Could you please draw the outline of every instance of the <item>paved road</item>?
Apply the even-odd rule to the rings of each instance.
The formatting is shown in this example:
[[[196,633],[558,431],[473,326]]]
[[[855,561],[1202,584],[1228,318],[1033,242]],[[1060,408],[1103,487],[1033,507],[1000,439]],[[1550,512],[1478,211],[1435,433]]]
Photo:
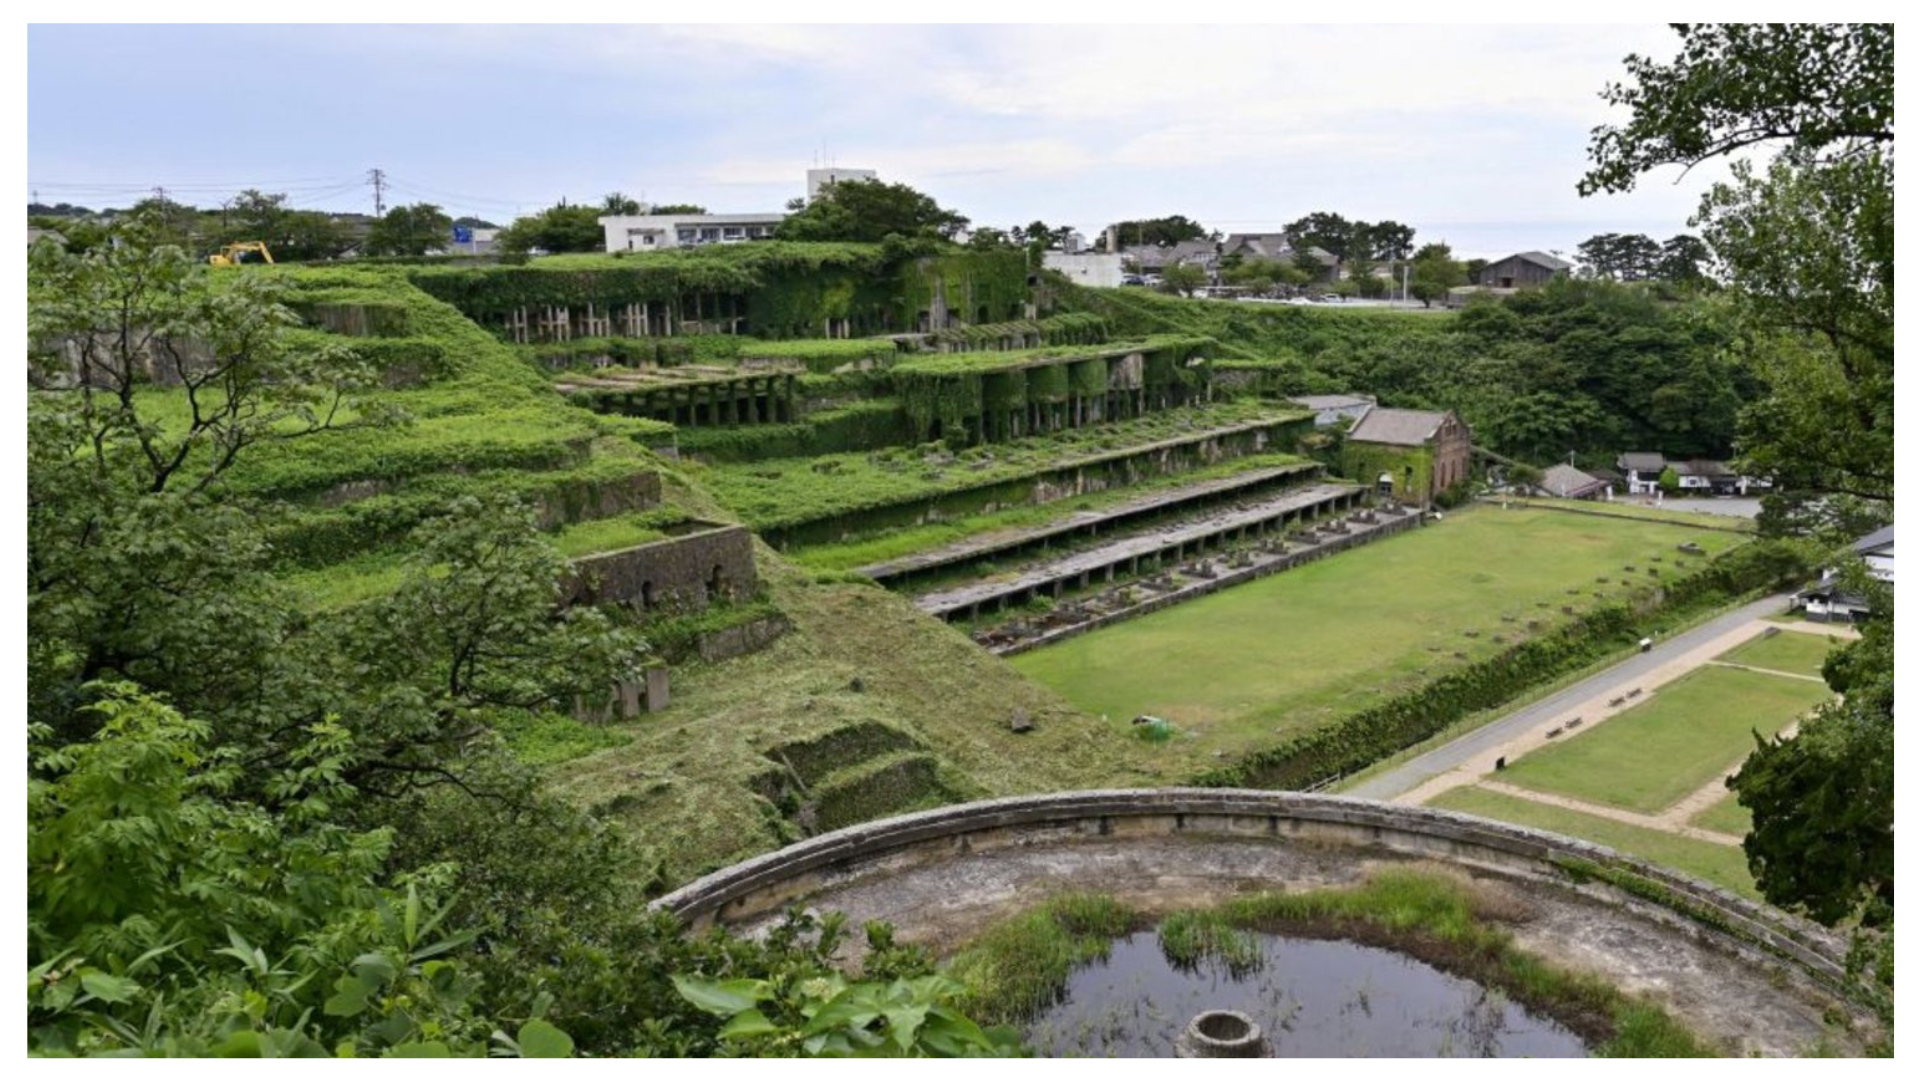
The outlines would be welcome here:
[[[1628,688],[1656,668],[1752,620],[1784,611],[1791,594],[1783,593],[1756,601],[1656,644],[1648,653],[1638,653],[1621,663],[1492,722],[1357,785],[1341,794],[1386,801],[1409,791],[1432,778],[1453,769],[1474,755],[1491,750],[1581,702]]]

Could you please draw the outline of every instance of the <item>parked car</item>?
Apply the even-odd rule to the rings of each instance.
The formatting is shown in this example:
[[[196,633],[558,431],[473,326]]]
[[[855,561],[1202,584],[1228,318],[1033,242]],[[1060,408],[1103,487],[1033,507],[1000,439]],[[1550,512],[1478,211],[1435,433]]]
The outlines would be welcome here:
[[[1289,304],[1306,306],[1313,302],[1304,296],[1295,296],[1284,301]]]
[[[1320,295],[1316,298],[1321,302],[1330,303],[1338,303],[1344,301],[1344,297],[1335,293],[1328,293]]]
[[[1140,274],[1127,274],[1123,276],[1122,285],[1127,286],[1142,286],[1146,284],[1146,280]]]

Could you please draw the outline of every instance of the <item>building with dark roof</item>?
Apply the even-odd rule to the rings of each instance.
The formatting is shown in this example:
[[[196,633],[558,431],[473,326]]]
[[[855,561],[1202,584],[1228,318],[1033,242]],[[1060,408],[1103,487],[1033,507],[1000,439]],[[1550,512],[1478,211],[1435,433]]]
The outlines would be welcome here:
[[[1808,618],[1817,621],[1858,621],[1869,613],[1869,603],[1866,598],[1846,588],[1838,567],[1826,567],[1818,583],[1795,594],[1793,606],[1805,610]],[[1872,577],[1891,586],[1894,580],[1894,527],[1889,525],[1855,541],[1850,547],[1851,552],[1860,557]]]
[[[1540,286],[1555,277],[1570,273],[1574,266],[1571,262],[1542,252],[1530,251],[1516,254],[1488,264],[1481,269],[1475,284],[1496,289],[1518,289]]]
[[[1368,410],[1347,434],[1341,456],[1346,475],[1374,485],[1381,494],[1412,502],[1429,503],[1438,493],[1468,480],[1471,450],[1471,430],[1451,411],[1440,412],[1375,407]]]
[[[1538,487],[1550,496],[1573,499],[1592,499],[1609,488],[1607,481],[1566,464],[1555,464],[1544,472]]]

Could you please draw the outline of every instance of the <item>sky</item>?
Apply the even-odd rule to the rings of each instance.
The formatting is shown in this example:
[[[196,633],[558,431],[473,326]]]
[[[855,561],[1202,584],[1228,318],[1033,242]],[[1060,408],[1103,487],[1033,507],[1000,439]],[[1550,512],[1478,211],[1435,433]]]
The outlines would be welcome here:
[[[1313,210],[1414,225],[1417,242],[1448,241],[1458,257],[1497,257],[1520,250],[1568,251],[1596,232],[1679,233],[1720,166],[1650,175],[1633,193],[1582,199],[1575,193],[1592,127],[1619,118],[1598,96],[1628,53],[1671,56],[1675,35],[1655,26],[418,26],[30,26],[28,33],[28,193],[39,201],[124,206],[162,185],[174,199],[211,207],[245,187],[287,193],[295,206],[370,211],[369,168],[387,174],[389,203],[423,201],[502,223],[565,198],[593,202],[612,190],[654,202],[696,202],[717,213],[775,210],[804,190],[804,170],[817,164],[869,169],[922,190],[981,225],[1072,224],[1091,237],[1111,221],[1182,213],[1222,232],[1273,231]]]

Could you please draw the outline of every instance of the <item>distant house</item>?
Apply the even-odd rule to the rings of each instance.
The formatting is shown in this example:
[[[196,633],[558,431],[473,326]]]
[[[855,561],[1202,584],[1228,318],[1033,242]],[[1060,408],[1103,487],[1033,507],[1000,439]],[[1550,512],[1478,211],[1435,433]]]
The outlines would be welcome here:
[[[1616,461],[1616,466],[1626,478],[1627,494],[1632,495],[1647,495],[1659,491],[1659,478],[1666,468],[1667,462],[1663,454],[1643,452],[1628,452],[1620,454]]]
[[[1703,459],[1669,462],[1676,475],[1682,492],[1692,494],[1733,494],[1743,489],[1739,476],[1723,462]]]
[[[1410,502],[1429,503],[1436,494],[1468,479],[1471,448],[1471,429],[1451,411],[1439,412],[1374,407],[1368,409],[1348,432],[1342,452],[1343,467],[1347,475],[1372,483],[1380,493]]]
[[[1550,496],[1571,499],[1592,499],[1609,489],[1607,481],[1566,464],[1557,464],[1546,470],[1537,487]]]
[[[1228,257],[1237,256],[1243,259],[1267,259],[1298,267],[1301,260],[1301,252],[1295,248],[1284,234],[1278,233],[1230,233],[1220,247],[1222,255]],[[1311,280],[1315,283],[1331,284],[1338,279],[1340,263],[1339,258],[1317,246],[1310,246],[1304,250],[1307,259],[1317,267]]]
[[[1147,245],[1122,249],[1122,262],[1130,267],[1137,266],[1137,272],[1144,274],[1160,274],[1169,266],[1185,264],[1197,266],[1211,273],[1217,269],[1221,252],[1215,242],[1210,240],[1189,240],[1170,245]]]
[[[1824,569],[1819,583],[1795,595],[1793,606],[1805,610],[1808,618],[1818,621],[1857,621],[1868,613],[1868,603],[1865,598],[1847,591],[1840,580],[1838,568],[1831,567]],[[1890,525],[1864,536],[1852,545],[1850,550],[1864,561],[1871,576],[1890,585],[1894,582],[1894,527]]]
[[[1292,402],[1316,411],[1315,427],[1320,428],[1332,426],[1343,419],[1357,420],[1375,405],[1373,397],[1333,394],[1297,396],[1290,398]]]
[[[1540,286],[1554,278],[1572,272],[1573,263],[1539,251],[1517,253],[1488,264],[1482,268],[1474,284],[1492,289],[1516,289]]]

